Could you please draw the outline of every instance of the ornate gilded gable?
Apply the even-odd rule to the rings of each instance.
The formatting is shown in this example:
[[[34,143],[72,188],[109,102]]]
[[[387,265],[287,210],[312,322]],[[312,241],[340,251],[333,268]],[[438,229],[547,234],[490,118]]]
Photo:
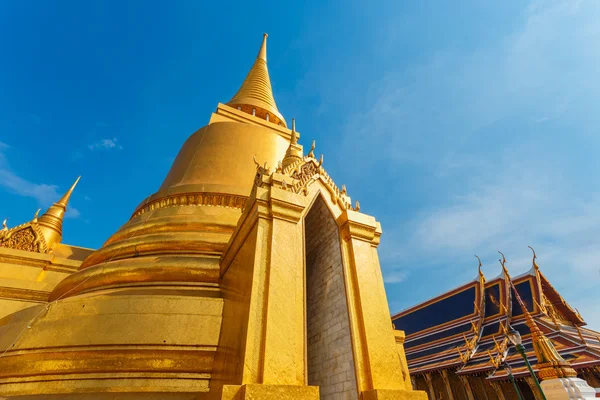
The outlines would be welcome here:
[[[27,223],[20,225],[10,229],[5,228],[4,230],[0,231],[0,247],[10,248],[13,249],[27,251],[42,253],[48,253],[49,251],[43,236],[40,231],[39,225],[35,220]]]
[[[346,188],[343,184],[341,189],[337,186],[333,180],[327,173],[323,167],[323,154],[318,161],[314,156],[315,144],[313,140],[313,144],[308,156],[300,157],[296,156],[292,159],[284,158],[284,160],[280,161],[275,171],[272,171],[266,163],[262,166],[255,161],[257,168],[257,173],[255,179],[255,186],[259,186],[262,184],[264,177],[271,177],[272,183],[279,181],[279,185],[282,189],[299,194],[308,194],[308,188],[312,182],[320,180],[330,194],[332,202],[339,205],[342,210],[351,209],[349,210],[359,211],[360,207],[358,200],[353,208],[351,204],[351,198],[347,195]],[[299,146],[292,142],[290,146]]]

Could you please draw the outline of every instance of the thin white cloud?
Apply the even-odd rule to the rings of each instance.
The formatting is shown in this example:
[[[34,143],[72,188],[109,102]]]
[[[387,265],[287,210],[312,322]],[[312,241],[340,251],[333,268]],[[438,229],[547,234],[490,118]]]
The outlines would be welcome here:
[[[11,169],[6,156],[6,152],[10,148],[7,144],[0,142],[0,187],[12,193],[22,196],[36,199],[39,205],[43,207],[47,207],[55,201],[57,201],[61,196],[58,191],[58,186],[50,184],[32,182],[21,177]],[[72,218],[76,218],[80,216],[80,212],[73,207],[69,207],[67,213],[67,217]]]
[[[399,283],[405,281],[408,275],[407,271],[386,270],[385,272],[384,279],[386,283],[390,284]]]
[[[117,150],[122,150],[123,146],[119,144],[117,139],[116,137],[111,139],[108,138],[102,139],[89,145],[88,144],[88,149],[92,151],[97,149],[106,150],[114,149]]]
[[[74,219],[78,218],[82,215],[81,214],[79,210],[73,207],[69,206],[65,214],[65,218]]]

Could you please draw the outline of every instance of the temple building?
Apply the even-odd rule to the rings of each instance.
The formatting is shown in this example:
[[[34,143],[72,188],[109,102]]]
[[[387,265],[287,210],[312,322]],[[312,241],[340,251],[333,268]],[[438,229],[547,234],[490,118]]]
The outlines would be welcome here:
[[[406,333],[405,350],[413,387],[428,392],[430,400],[506,400],[519,398],[508,374],[513,376],[517,387],[524,399],[540,399],[539,393],[524,360],[507,338],[507,332],[511,327],[520,333],[528,360],[537,376],[543,378],[546,365],[540,365],[537,359],[545,359],[535,341],[544,341],[555,360],[554,365],[570,371],[558,374],[576,376],[586,381],[592,387],[600,388],[600,333],[584,328],[585,322],[579,312],[571,307],[551,284],[538,267],[534,253],[533,268],[521,275],[512,278],[505,267],[500,275],[490,280],[485,279],[480,269],[476,280],[392,316],[394,327]]]
[[[403,347],[404,334],[391,325],[377,250],[383,230],[375,218],[361,212],[358,202],[352,202],[344,185],[338,186],[326,172],[323,157],[315,154],[315,142],[306,154],[293,120],[289,125],[274,101],[268,70],[265,35],[257,57],[240,89],[227,104],[218,104],[207,124],[187,138],[162,184],[133,210],[130,218],[96,251],[61,245],[62,221],[72,189],[44,214],[21,226],[3,230],[0,237],[0,284],[3,293],[0,312],[0,398],[31,399],[126,399],[190,400],[195,399],[299,399],[426,400],[426,393],[412,388]]]

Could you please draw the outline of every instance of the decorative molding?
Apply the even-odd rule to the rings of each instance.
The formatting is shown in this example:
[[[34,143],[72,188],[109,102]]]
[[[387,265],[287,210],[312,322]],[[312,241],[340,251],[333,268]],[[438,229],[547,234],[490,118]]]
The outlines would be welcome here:
[[[272,216],[281,219],[296,223],[300,220],[304,207],[277,199],[271,198],[271,212]]]
[[[15,300],[31,301],[36,302],[47,303],[50,295],[50,292],[34,290],[6,287],[0,287],[0,298]]]
[[[130,219],[134,218],[148,212],[167,207],[184,206],[210,206],[225,207],[243,209],[248,198],[243,196],[215,193],[184,193],[167,196],[160,198],[143,205],[134,212]]]
[[[332,202],[339,205],[342,210],[349,210],[358,211],[360,207],[357,201],[355,208],[351,206],[351,199],[346,193],[345,185],[340,190],[333,180],[326,172],[322,165],[323,163],[323,155],[318,162],[314,156],[314,144],[308,156],[302,158],[294,157],[284,161],[293,161],[285,167],[283,161],[279,162],[278,166],[275,171],[271,170],[266,162],[262,167],[255,159],[257,170],[254,183],[255,186],[260,187],[263,183],[263,176],[271,177],[269,183],[274,184],[276,179],[278,182],[278,186],[282,189],[297,194],[301,194],[308,195],[308,187],[314,181],[321,180],[325,187],[330,193]],[[273,180],[275,174],[280,174],[278,178]]]
[[[353,238],[370,242],[374,241],[375,235],[375,227],[363,224],[355,221],[347,220],[342,226],[343,231],[345,240],[349,240]]]
[[[39,253],[48,253],[49,251],[36,218],[32,221],[16,226],[10,229],[6,228],[0,231],[0,247]]]

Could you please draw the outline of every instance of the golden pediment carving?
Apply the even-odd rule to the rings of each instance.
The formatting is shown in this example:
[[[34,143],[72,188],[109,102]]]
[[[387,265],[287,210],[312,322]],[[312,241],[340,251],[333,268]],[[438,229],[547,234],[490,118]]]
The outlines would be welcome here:
[[[339,205],[342,210],[349,210],[358,211],[360,206],[357,201],[355,207],[352,207],[350,197],[347,195],[345,185],[341,190],[327,173],[323,167],[323,156],[318,160],[314,157],[312,152],[307,156],[290,160],[284,160],[292,163],[280,162],[275,170],[270,169],[268,164],[261,165],[254,159],[257,170],[254,182],[255,186],[260,187],[265,181],[262,177],[272,177],[268,182],[272,184],[278,181],[281,189],[294,193],[307,195],[309,186],[315,181],[320,180],[331,196],[332,202]],[[278,178],[273,177],[278,174]]]
[[[48,253],[48,249],[44,240],[43,236],[39,231],[38,223],[32,222],[28,222],[28,223],[17,226],[13,228],[0,231],[0,247],[40,253]]]

